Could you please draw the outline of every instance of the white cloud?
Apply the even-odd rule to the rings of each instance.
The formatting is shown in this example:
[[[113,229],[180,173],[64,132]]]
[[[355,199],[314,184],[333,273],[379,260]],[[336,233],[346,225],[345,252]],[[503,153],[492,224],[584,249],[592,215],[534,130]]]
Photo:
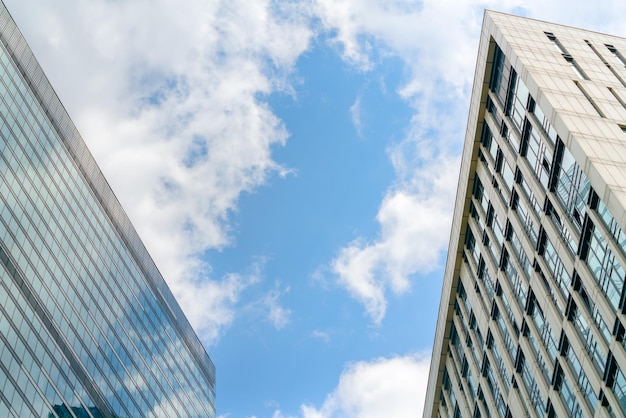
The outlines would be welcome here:
[[[316,339],[320,340],[326,344],[330,343],[331,338],[330,334],[327,332],[319,330],[313,330],[311,334],[312,337]]]
[[[405,139],[390,147],[388,151],[398,178],[390,187],[380,205],[376,219],[381,229],[375,239],[359,237],[341,249],[330,264],[340,283],[353,297],[361,302],[374,323],[381,324],[387,309],[387,290],[399,294],[410,290],[410,278],[417,273],[427,273],[435,269],[447,244],[457,179],[460,147],[466,115],[466,98],[470,89],[481,13],[472,2],[428,1],[419,2],[334,1],[318,0],[317,5],[326,29],[336,35],[331,39],[340,46],[345,60],[364,70],[374,68],[380,56],[392,55],[402,58],[410,75],[405,84],[398,87],[397,92],[415,111]],[[440,25],[444,15],[449,25]],[[370,52],[375,44],[378,56]]]
[[[270,174],[287,172],[272,159],[272,147],[285,144],[289,132],[269,107],[265,97],[278,90],[291,94],[292,69],[315,35],[312,26],[328,34],[346,61],[363,71],[374,68],[380,58],[393,54],[405,62],[411,78],[397,91],[416,111],[405,142],[389,151],[398,172],[398,181],[389,190],[379,209],[380,235],[372,240],[360,238],[340,250],[332,266],[350,292],[365,304],[374,321],[381,321],[386,308],[386,288],[401,292],[409,288],[408,276],[422,269],[431,269],[447,233],[445,202],[453,189],[448,182],[429,196],[434,181],[449,182],[452,176],[442,172],[454,166],[461,137],[483,6],[508,10],[520,5],[518,1],[399,0],[384,2],[372,0],[319,0],[311,2],[188,0],[184,7],[172,0],[139,0],[128,2],[97,0],[59,0],[52,3],[33,0],[6,0],[7,4],[105,174],[193,325],[210,344],[233,319],[233,308],[253,279],[240,272],[215,278],[201,257],[207,250],[232,244],[228,218],[237,208],[239,196],[265,182]],[[544,3],[535,0],[524,3],[527,11],[542,10],[542,17],[581,25],[585,19],[608,31],[624,32],[617,16],[626,8],[622,1],[564,7],[565,2]],[[432,246],[409,249],[405,246],[423,233],[434,241]],[[434,212],[440,215],[434,225],[427,225],[423,217]],[[285,313],[276,309],[274,316],[279,324]]]
[[[462,47],[478,35],[482,10],[476,1],[438,0],[410,1],[404,0],[381,1],[373,0],[316,0],[315,11],[320,17],[323,26],[333,34],[331,40],[340,48],[343,58],[363,70],[373,69],[380,54],[392,54],[400,57],[412,65],[419,65],[426,71],[430,72],[434,68],[446,68],[445,76],[457,74],[463,78],[467,68],[473,66],[475,49],[464,51]],[[476,31],[474,36],[469,36],[472,30]]]
[[[363,136],[362,132],[363,126],[362,118],[361,116],[362,112],[361,105],[361,97],[359,94],[355,100],[355,101],[350,107],[350,112],[352,123],[356,130],[359,137]]]
[[[390,187],[381,203],[377,217],[381,232],[373,239],[359,237],[339,250],[337,255],[330,265],[339,282],[353,297],[361,302],[374,323],[382,323],[387,307],[387,288],[397,294],[409,290],[412,275],[431,272],[446,249],[456,186],[459,158],[467,114],[467,104],[471,86],[482,17],[485,8],[528,14],[533,17],[582,26],[591,25],[597,29],[623,33],[623,23],[614,17],[626,8],[624,3],[608,2],[598,7],[594,4],[579,2],[577,8],[563,1],[547,3],[536,0],[525,1],[429,0],[418,1],[394,0],[385,2],[374,0],[316,0],[315,9],[333,44],[338,47],[344,60],[362,72],[375,69],[378,61],[388,56],[400,57],[410,77],[396,91],[415,111],[405,139],[388,150],[397,174],[397,181]]]
[[[425,180],[433,183],[433,189],[426,191],[414,190],[408,186],[389,191],[382,203],[377,216],[381,229],[380,235],[374,243],[363,243],[362,239],[356,240],[342,249],[338,256],[332,263],[332,267],[339,277],[339,281],[353,296],[364,304],[367,312],[375,323],[380,323],[385,315],[387,303],[385,296],[385,288],[390,287],[395,294],[407,291],[410,287],[409,276],[418,271],[426,272],[434,270],[437,265],[441,251],[447,243],[452,204],[453,187],[456,175],[456,162],[440,158],[435,162],[449,168],[443,172],[436,167],[420,171],[420,174],[431,173],[433,177]]]
[[[284,296],[290,292],[290,286],[284,286],[278,281],[275,282],[273,287],[268,290],[266,285],[261,287],[261,269],[259,266],[258,273],[256,276],[257,280],[249,281],[246,287],[249,287],[248,301],[242,304],[238,308],[238,313],[241,318],[245,318],[252,320],[254,328],[258,326],[257,321],[261,320],[271,325],[275,330],[280,331],[289,325],[291,321],[292,310],[286,307],[281,300]],[[206,307],[199,307],[207,312],[207,314],[211,314],[214,310]],[[255,265],[260,266],[260,262]]]
[[[297,418],[291,415],[284,415],[281,410],[275,410],[272,416],[272,418]]]
[[[334,417],[349,418],[369,418],[390,417],[399,418],[420,416],[422,414],[428,378],[430,363],[430,357],[422,354],[399,356],[388,358],[380,358],[367,362],[360,362],[349,365],[342,373],[337,386],[326,398],[322,406],[318,408],[312,405],[302,405],[301,411],[304,418],[330,418]]]
[[[268,106],[265,97],[275,91],[290,92],[290,75],[297,59],[308,46],[311,35],[308,18],[292,4],[262,0],[253,2],[189,0],[182,8],[178,2],[167,0],[116,2],[100,0],[60,0],[53,5],[29,0],[8,0],[7,4],[102,169],[192,324],[207,343],[213,343],[233,318],[233,309],[242,293],[254,280],[239,272],[216,278],[201,258],[206,250],[232,244],[228,216],[236,210],[239,196],[265,182],[271,173],[283,174],[287,171],[272,159],[272,147],[285,144],[288,134],[284,126]],[[288,312],[277,308],[271,312],[276,325],[284,326]]]
[[[277,286],[276,288],[266,294],[262,300],[263,304],[267,310],[267,315],[269,320],[275,328],[275,329],[280,330],[287,326],[289,323],[292,311],[289,309],[281,306],[279,299],[282,294],[289,292],[290,288],[288,287],[281,291]]]

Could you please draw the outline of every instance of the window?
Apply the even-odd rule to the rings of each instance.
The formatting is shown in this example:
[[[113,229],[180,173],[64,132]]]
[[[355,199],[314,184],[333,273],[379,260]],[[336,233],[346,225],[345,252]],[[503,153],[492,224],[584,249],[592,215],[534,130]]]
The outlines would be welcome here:
[[[477,266],[479,262],[480,253],[480,249],[478,245],[476,245],[476,241],[470,227],[468,224],[467,231],[465,241],[465,245],[468,250],[472,256],[472,258]]]
[[[558,51],[562,54],[566,54],[567,52],[564,47],[558,40],[554,34],[550,32],[544,32],[550,41],[552,41]]]
[[[560,257],[550,239],[544,234],[544,239],[542,255],[551,274],[551,277],[557,285],[564,299],[567,300],[569,293],[569,287],[572,279],[565,269]]]
[[[598,114],[600,117],[604,118],[606,117],[602,111],[591,97],[580,83],[576,80],[574,80],[574,83],[590,104]],[[573,68],[578,71],[581,71],[573,62]]]
[[[534,115],[537,121],[543,130],[551,141],[554,146],[557,140],[557,135],[555,129],[551,125],[549,119],[545,115],[541,108],[533,100],[532,105],[528,107]]]
[[[478,202],[483,211],[483,215],[486,216],[488,212],[489,199],[487,195],[486,195],[484,191],[484,187],[478,177],[476,177],[473,191],[473,195]]]
[[[529,211],[523,198],[516,194],[513,203],[513,207],[523,227],[533,246],[537,244],[539,228],[530,212]],[[522,249],[521,244],[518,244],[519,240],[513,231],[509,239],[516,239],[511,243],[517,248]],[[523,264],[524,270],[527,271],[527,267]],[[523,260],[520,257],[520,262],[523,263]],[[521,252],[517,255],[521,257]]]
[[[624,255],[626,255],[626,236],[618,224],[613,217],[608,208],[598,197],[597,200],[597,206],[595,210],[598,214],[604,225],[608,230],[612,237],[621,249]],[[594,198],[595,201],[595,195]]]
[[[489,302],[493,301],[495,290],[495,283],[484,261],[481,256],[479,272],[479,277],[483,282],[489,298]]]
[[[616,311],[619,308],[621,295],[624,284],[625,271],[613,253],[601,232],[589,221],[588,226],[589,232],[584,234],[588,241],[584,246],[586,250],[581,256],[586,262],[590,270],[598,285]]]
[[[495,49],[493,63],[492,72],[490,80],[490,86],[489,86],[492,91],[498,91],[500,87],[502,80],[502,74],[504,67],[505,56],[501,49],[496,44]]]
[[[546,321],[543,312],[538,304],[536,299],[533,294],[530,306],[529,313],[540,334],[540,337],[544,344],[552,362],[555,362],[557,351],[557,344],[551,329],[549,325]]]
[[[610,52],[620,61],[622,65],[626,66],[626,60],[622,54],[612,45],[608,44],[605,44],[605,45]]]
[[[599,374],[602,375],[604,371],[605,361],[606,363],[606,357],[599,343],[595,338],[590,326],[580,309],[577,307],[575,303],[572,303],[569,314],[574,326],[585,346],[586,351],[588,352]]]
[[[612,388],[619,403],[622,411],[622,413],[626,413],[626,378],[619,368],[617,367],[614,380]]]
[[[533,128],[532,124],[527,119],[524,124],[524,130],[523,130],[521,155],[526,158],[534,173],[546,190],[548,189],[548,184],[550,177],[552,158],[552,152],[549,147],[545,144],[541,136],[537,130]]]
[[[527,291],[526,286],[523,280],[522,280],[512,262],[511,262],[509,254],[507,253],[504,259],[504,271],[507,278],[513,290],[513,293],[522,310],[525,309],[527,297]]]
[[[474,376],[473,375],[471,368],[467,369],[466,379],[467,385],[470,391],[470,395],[471,399],[475,399],[477,395],[477,382]]]
[[[559,159],[558,164],[559,168],[555,183],[554,192],[558,200],[562,205],[566,213],[571,220],[579,234],[581,231],[585,211],[586,203],[590,189],[590,184],[586,176],[582,171],[567,148],[564,146],[563,142],[559,140],[557,146]]]
[[[563,54],[563,57],[567,63],[569,63],[571,68],[576,76],[578,78],[586,80],[589,80],[588,76],[584,73],[582,69],[576,62],[572,56],[568,54]],[[585,93],[585,95],[595,108],[595,104],[591,101],[590,97]],[[600,111],[596,108],[602,117],[604,117]],[[579,84],[575,81],[576,85],[580,88]],[[582,87],[581,90],[582,92]]]
[[[496,241],[489,246],[490,253],[494,259],[495,264],[498,265],[500,260],[500,255],[502,247],[504,240],[504,228],[500,219],[492,210],[493,215],[490,218],[490,226],[493,233],[495,237]]]
[[[555,385],[555,389],[559,390],[561,398],[563,401],[566,408],[569,412],[569,416],[574,418],[583,417],[584,415],[582,410],[577,400],[576,399],[575,392],[566,376],[564,375],[563,371],[559,366],[558,375],[559,386]]]
[[[548,199],[546,206],[546,212],[552,221],[554,225],[558,231],[561,238],[564,243],[572,256],[575,255],[578,248],[579,236],[571,234],[570,230],[567,224],[563,221],[561,219],[556,209]]]
[[[496,404],[497,409],[501,418],[504,418],[506,413],[506,404],[502,396],[500,388],[497,383],[497,381],[493,369],[490,365],[488,360],[485,357],[485,363],[483,369],[483,375],[485,376],[487,384],[490,390],[492,396]]]
[[[525,117],[525,112],[530,102],[530,96],[529,91],[521,79],[517,78],[511,93],[510,109],[507,109],[507,115],[509,115],[518,132],[522,132],[523,125]]]
[[[498,147],[497,143],[493,140],[493,136],[489,127],[486,122],[483,125],[483,130],[481,140],[481,142],[487,151],[489,155],[491,155],[493,163],[495,162],[497,157]]]
[[[513,189],[513,185],[515,181],[515,176],[514,172],[508,162],[503,157],[501,166],[499,171],[504,181],[505,186],[509,196],[511,195]]]
[[[465,308],[467,313],[469,314],[472,310],[469,299],[468,300],[467,294],[462,283],[461,279],[459,278],[458,282],[458,286],[457,290],[458,298],[461,302]]]
[[[531,402],[538,416],[544,416],[544,406],[545,402],[542,397],[541,392],[537,384],[534,376],[528,364],[528,363],[522,355],[520,362],[521,364],[521,374],[523,383],[528,394]]]
[[[515,72],[512,69],[510,63],[506,58],[501,49],[496,44],[490,85],[491,90],[496,96],[502,106],[504,108],[510,93],[509,93],[516,78]]]
[[[586,289],[577,275],[575,275],[574,285],[574,289],[576,289],[580,295],[583,302],[585,308],[601,333],[602,336],[607,345],[610,343],[612,336],[610,331],[599,310],[597,306],[589,296]]]
[[[511,383],[511,377],[510,373],[507,369],[504,360],[497,347],[494,345],[491,350],[492,350],[492,354],[496,362],[496,366],[503,382],[505,386],[505,391],[507,394],[510,389]]]
[[[577,376],[577,384],[581,392],[584,396],[589,407],[593,412],[596,408],[597,402],[597,397],[594,392],[583,368],[574,350],[569,343],[566,337],[563,340],[563,350],[565,358],[574,375]]]

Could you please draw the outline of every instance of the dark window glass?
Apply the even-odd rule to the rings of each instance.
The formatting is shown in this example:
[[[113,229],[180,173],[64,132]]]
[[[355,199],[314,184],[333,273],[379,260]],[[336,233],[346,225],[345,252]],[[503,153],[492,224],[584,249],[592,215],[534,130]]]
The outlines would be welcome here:
[[[578,165],[569,151],[564,147],[560,165],[560,170],[558,174],[556,187],[554,191],[558,200],[562,205],[567,215],[571,220],[580,235],[584,216],[586,203],[590,188],[589,181]]]

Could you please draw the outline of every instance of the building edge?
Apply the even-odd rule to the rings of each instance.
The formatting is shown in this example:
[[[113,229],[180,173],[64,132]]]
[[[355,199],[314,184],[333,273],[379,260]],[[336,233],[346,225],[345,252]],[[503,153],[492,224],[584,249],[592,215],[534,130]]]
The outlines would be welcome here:
[[[4,3],[0,0],[0,40],[16,63],[22,75],[31,88],[73,159],[77,167],[114,226],[120,237],[136,259],[156,297],[161,299],[169,317],[189,349],[207,379],[215,384],[216,372],[215,367],[204,347],[175,298],[110,186],[53,88]],[[215,393],[215,386],[210,388]]]
[[[489,82],[484,76],[490,68],[494,50],[489,33],[486,28],[490,21],[489,10],[484,10],[483,20],[476,64],[468,118],[461,162],[460,172],[453,215],[441,297],[431,359],[427,390],[424,405],[423,417],[429,417],[434,416],[435,396],[437,389],[441,386],[446,355],[443,349],[445,340],[450,328],[449,315],[454,308],[454,298],[457,281],[453,279],[459,274],[463,248],[458,245],[465,232],[460,229],[468,215],[468,209],[471,198],[470,187],[470,173],[474,172],[478,160],[477,153],[476,138],[479,134],[477,128],[480,112],[484,113]]]
[[[567,115],[554,99],[548,87],[540,84],[530,76],[529,72],[533,65],[519,58],[498,26],[502,18],[516,16],[486,9],[484,13],[475,72],[458,185],[443,283],[426,394],[423,413],[424,417],[436,416],[435,397],[441,387],[446,356],[445,349],[451,324],[450,315],[454,307],[454,303],[462,259],[463,247],[459,247],[459,243],[465,238],[465,232],[460,229],[467,222],[473,179],[470,175],[475,172],[481,140],[477,122],[484,120],[489,87],[489,78],[496,43],[511,61],[511,65],[517,72],[538,104],[553,116],[550,122],[562,136],[562,141],[571,152],[574,159],[588,178],[590,184],[613,215],[616,222],[622,230],[626,230],[626,187],[615,182],[606,172],[601,170],[602,161],[598,162],[584,153],[596,145],[595,138],[586,136],[584,132],[571,131],[567,125]],[[539,22],[545,25],[545,30],[571,29],[623,41],[622,37],[529,18],[522,18],[530,21]],[[621,145],[621,151],[626,152],[626,142]]]

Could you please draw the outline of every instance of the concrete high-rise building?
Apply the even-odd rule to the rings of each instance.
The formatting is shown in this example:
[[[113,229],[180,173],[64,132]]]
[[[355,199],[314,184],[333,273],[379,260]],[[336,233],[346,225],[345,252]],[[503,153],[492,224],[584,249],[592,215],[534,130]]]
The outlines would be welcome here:
[[[626,295],[624,286],[626,265],[626,39],[589,31],[488,11],[484,17],[450,241],[424,411],[424,417],[533,417],[626,416]]]
[[[215,417],[215,368],[106,181],[4,5],[0,2],[0,417],[92,417]]]

